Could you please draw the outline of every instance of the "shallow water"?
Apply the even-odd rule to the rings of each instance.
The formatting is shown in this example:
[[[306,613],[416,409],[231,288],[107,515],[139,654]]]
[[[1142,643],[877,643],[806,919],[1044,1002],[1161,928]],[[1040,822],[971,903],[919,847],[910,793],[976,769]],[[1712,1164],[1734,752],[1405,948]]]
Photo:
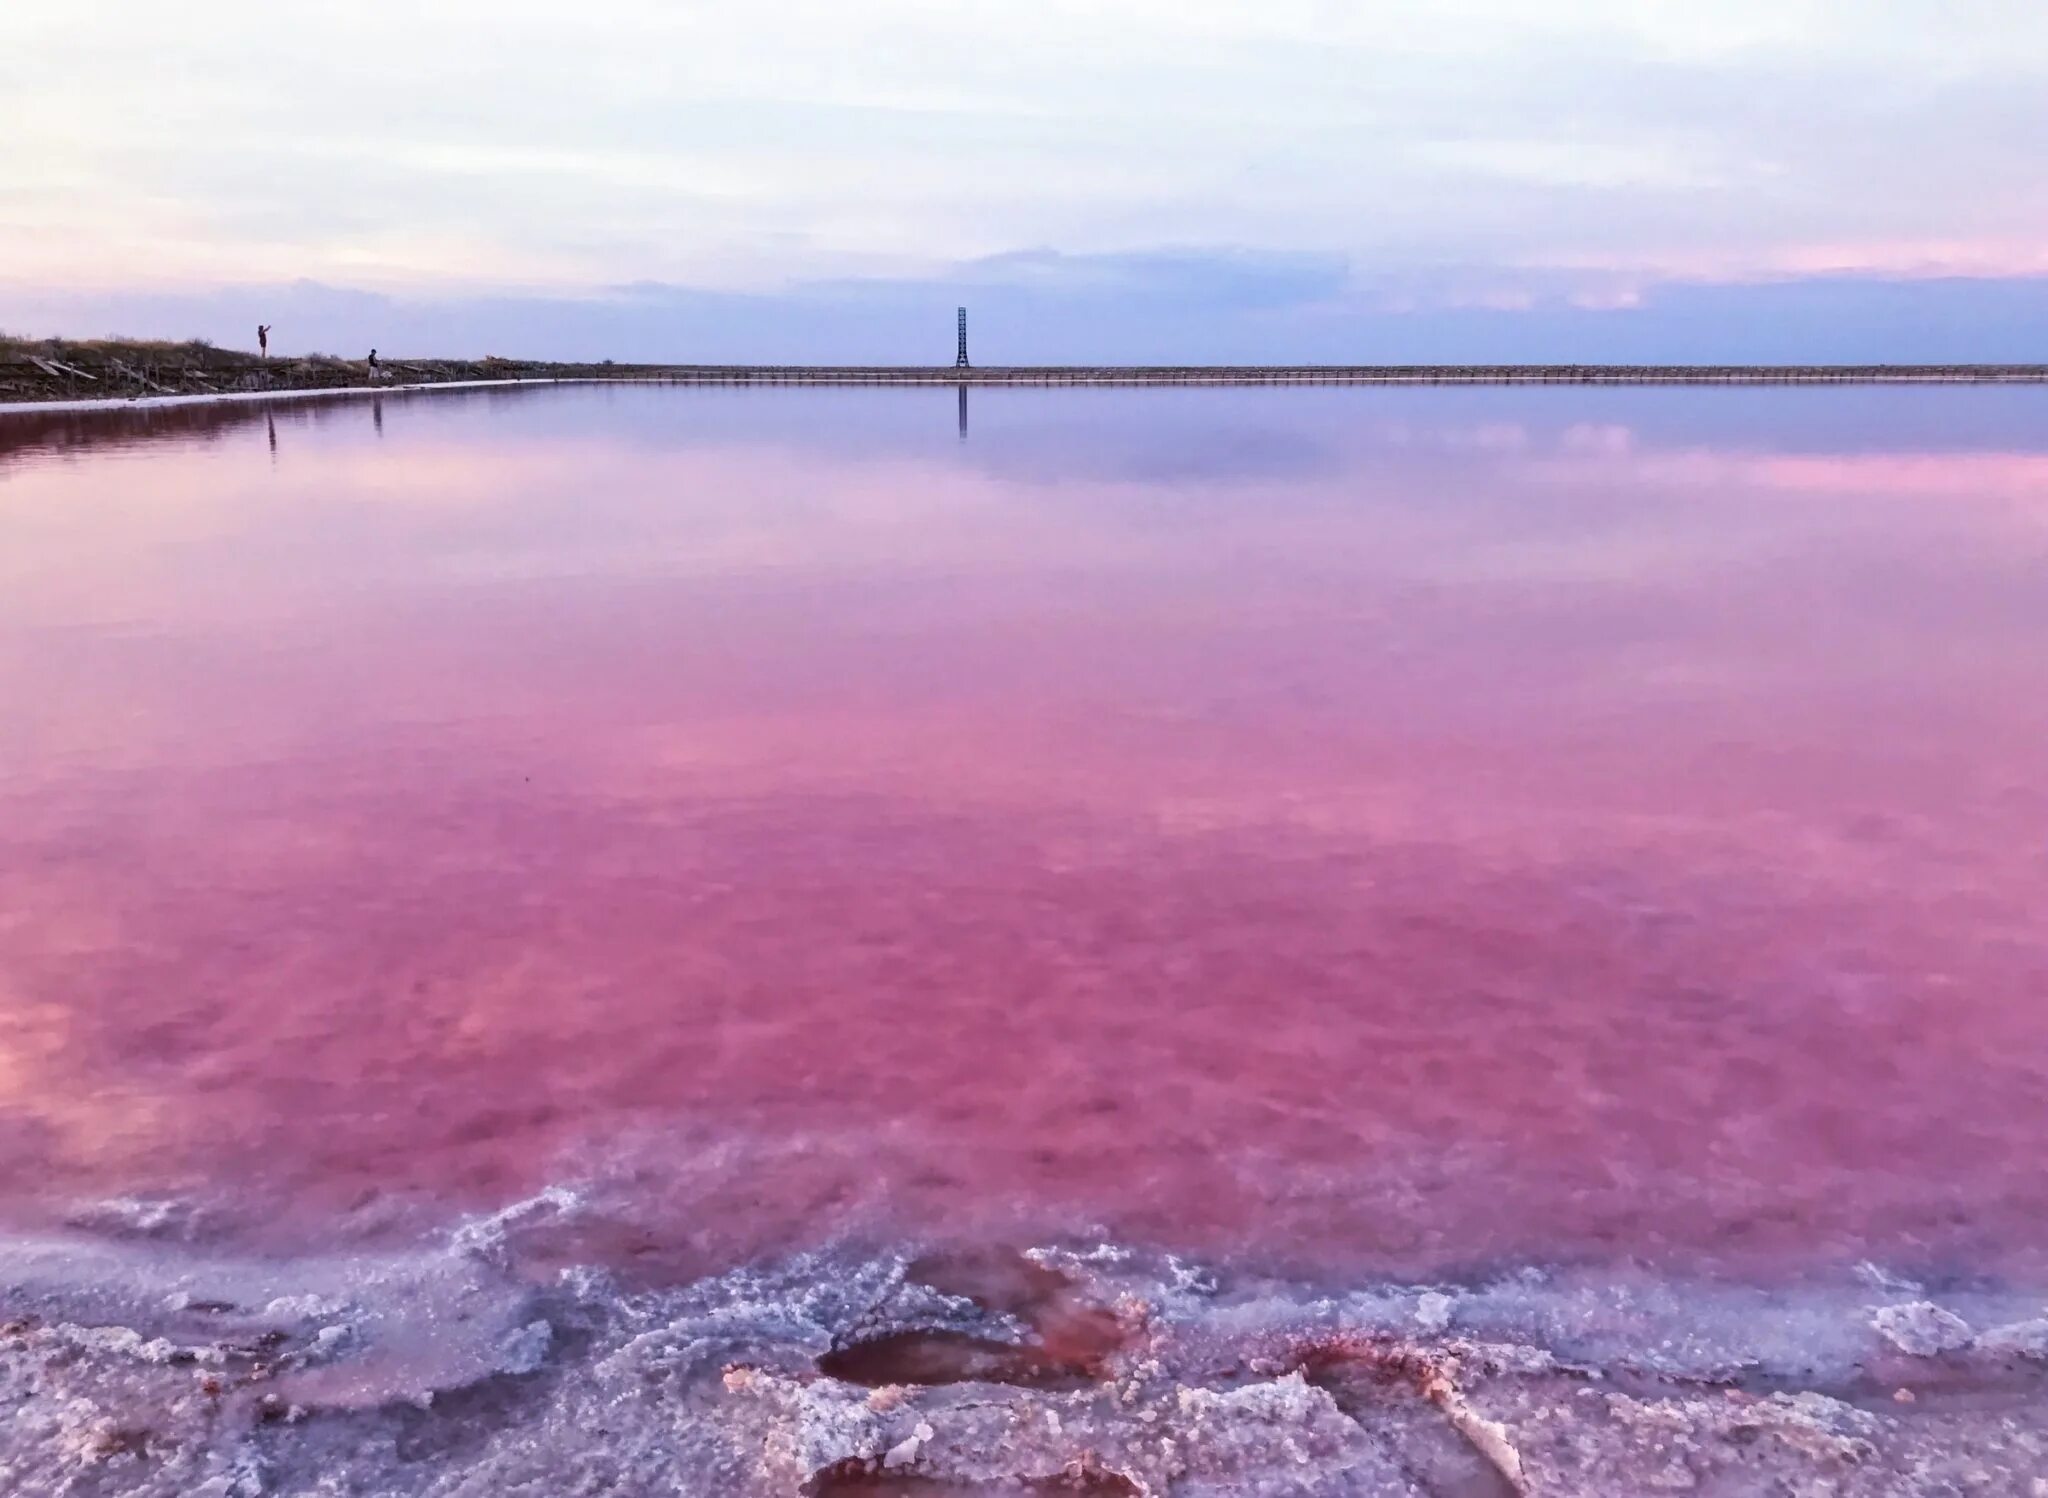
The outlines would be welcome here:
[[[35,1263],[54,1240],[86,1269],[13,1281],[39,1311],[175,1273],[228,1280],[353,1254],[407,1287],[510,1203],[521,1226],[513,1280],[606,1272],[610,1311],[767,1272],[853,1286],[915,1266],[1119,1246],[1164,1305],[1181,1274],[1284,1277],[1299,1308],[1376,1285],[1629,1284],[1668,1310],[1802,1287],[1865,1340],[1859,1295],[1967,1284],[2022,1321],[2042,1264],[2048,1086],[2048,410],[2033,390],[1203,390],[868,392],[578,387],[248,408],[0,418],[0,1219]],[[1096,1288],[1077,1324],[1091,1352],[1009,1365],[960,1329],[823,1365],[834,1388],[877,1366],[912,1384],[1094,1378],[1091,1317],[1129,1288]],[[976,1302],[1029,1323],[1066,1283]],[[493,1340],[475,1368],[540,1366],[548,1354]],[[415,1391],[465,1382],[403,1343]],[[862,1339],[826,1315],[796,1345]]]

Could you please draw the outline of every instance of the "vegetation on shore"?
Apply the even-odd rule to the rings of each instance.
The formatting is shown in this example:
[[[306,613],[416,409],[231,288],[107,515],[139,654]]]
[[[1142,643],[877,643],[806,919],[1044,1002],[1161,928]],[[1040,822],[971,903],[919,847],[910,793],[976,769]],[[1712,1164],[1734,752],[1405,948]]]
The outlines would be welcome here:
[[[53,400],[116,399],[468,381],[634,374],[639,368],[612,364],[573,364],[496,358],[423,360],[382,358],[374,371],[365,359],[347,360],[324,354],[262,358],[252,353],[217,348],[204,340],[180,342],[108,338],[99,340],[34,340],[0,335],[0,403]]]

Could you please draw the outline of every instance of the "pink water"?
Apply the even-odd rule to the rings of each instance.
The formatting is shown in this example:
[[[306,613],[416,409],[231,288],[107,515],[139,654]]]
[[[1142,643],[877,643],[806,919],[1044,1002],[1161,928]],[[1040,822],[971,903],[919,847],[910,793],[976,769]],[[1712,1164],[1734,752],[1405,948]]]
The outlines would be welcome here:
[[[1756,1270],[1829,1262],[2032,1268],[2048,1186],[2048,410],[2033,391],[979,391],[964,443],[950,393],[581,389],[156,414],[0,417],[0,1224],[41,1225],[113,1196],[198,1202],[222,1231],[268,1243],[401,1233],[565,1181],[603,1182],[611,1216],[586,1247],[685,1273],[835,1238],[1025,1242],[1065,1234],[1332,1269],[1631,1259]]]

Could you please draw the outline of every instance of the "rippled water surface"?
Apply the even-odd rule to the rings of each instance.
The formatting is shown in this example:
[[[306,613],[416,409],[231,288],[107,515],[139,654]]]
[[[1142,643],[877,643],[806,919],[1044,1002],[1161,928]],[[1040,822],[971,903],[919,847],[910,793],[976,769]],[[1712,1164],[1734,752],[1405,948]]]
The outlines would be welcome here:
[[[262,1250],[397,1242],[568,1181],[602,1201],[553,1249],[668,1282],[819,1244],[1122,1242],[1317,1275],[1632,1262],[1757,1276],[1853,1262],[2032,1274],[2048,1191],[2048,408],[2037,391],[975,391],[740,391],[586,387],[146,413],[0,416],[0,1225],[44,1229],[113,1199],[196,1216],[222,1241]]]

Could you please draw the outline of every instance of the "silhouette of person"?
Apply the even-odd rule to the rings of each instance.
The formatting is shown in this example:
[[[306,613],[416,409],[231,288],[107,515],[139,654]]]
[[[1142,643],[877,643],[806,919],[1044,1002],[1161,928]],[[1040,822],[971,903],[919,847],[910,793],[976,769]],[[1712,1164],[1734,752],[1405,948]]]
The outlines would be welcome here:
[[[367,362],[370,373],[373,377],[379,373],[381,368],[377,351],[374,347],[370,350]]]
[[[258,335],[260,357],[267,360],[268,346],[268,337],[272,326],[267,324],[259,324]]]

